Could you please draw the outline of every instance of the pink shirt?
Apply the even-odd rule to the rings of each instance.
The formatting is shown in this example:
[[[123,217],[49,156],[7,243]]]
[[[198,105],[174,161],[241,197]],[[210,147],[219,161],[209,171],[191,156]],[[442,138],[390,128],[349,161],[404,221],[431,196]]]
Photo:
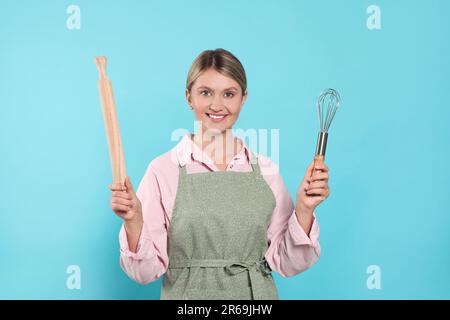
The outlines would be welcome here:
[[[188,173],[195,173],[213,171],[218,171],[210,157],[199,147],[195,144],[187,133],[183,138],[174,148],[151,161],[137,189],[136,194],[142,205],[144,223],[138,244],[136,253],[129,251],[126,232],[123,224],[119,233],[120,249],[120,265],[129,277],[143,285],[155,281],[166,272],[169,261],[167,249],[167,233],[171,220],[173,206],[177,191],[179,170],[178,164],[185,165]],[[272,270],[284,277],[293,276],[307,269],[315,263],[320,257],[319,228],[315,213],[309,237],[298,222],[293,201],[279,173],[278,166],[266,157],[258,154],[258,162],[260,166],[262,175],[274,194],[276,203],[269,226],[267,230],[268,248],[265,257]],[[249,149],[241,139],[243,146],[225,169],[229,171],[247,172],[252,170],[248,155]]]

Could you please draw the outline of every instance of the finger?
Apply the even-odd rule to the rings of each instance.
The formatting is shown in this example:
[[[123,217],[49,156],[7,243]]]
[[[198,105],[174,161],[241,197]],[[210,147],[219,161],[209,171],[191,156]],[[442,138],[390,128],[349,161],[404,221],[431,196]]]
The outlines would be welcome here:
[[[121,218],[125,220],[126,220],[133,215],[131,214],[133,213],[128,212],[118,211],[114,212]]]
[[[314,190],[309,190],[305,192],[305,195],[310,197],[313,196],[313,197],[320,196],[325,196],[325,195],[322,190],[321,192],[320,189],[312,189]]]
[[[111,203],[114,203],[124,205],[130,208],[132,207],[133,203],[131,200],[127,200],[122,198],[114,197],[111,199]]]
[[[326,199],[326,196],[314,196],[311,198],[317,201],[316,203],[316,206],[320,203]]]
[[[321,170],[323,172],[328,172],[328,168],[325,163],[321,162],[323,163],[318,162],[315,166],[315,170]]]
[[[307,168],[310,173],[313,171],[315,163],[315,160],[313,159],[308,167],[309,168]]]
[[[315,172],[312,176],[310,180],[312,182],[320,180],[323,180],[327,181],[329,177],[328,173],[324,172]]]
[[[308,195],[314,195],[328,197],[330,193],[330,191],[329,189],[319,188],[316,188],[308,190],[305,193]]]
[[[305,177],[305,178],[309,178],[312,174],[314,165],[314,159],[309,165],[306,170]]]
[[[129,192],[134,193],[134,189],[129,176],[127,176],[125,180],[125,186],[127,190],[127,192]]]
[[[125,213],[129,211],[130,209],[129,207],[121,204],[113,203],[111,205],[112,210],[117,211],[123,211],[123,213]]]
[[[323,180],[318,180],[320,181],[315,181],[309,184],[309,187],[308,185],[307,189],[318,188],[327,188],[328,186],[327,182]]]
[[[313,188],[306,191],[307,196],[308,195],[315,195],[326,196],[328,192],[327,189],[319,188]]]
[[[120,184],[109,184],[108,186],[111,191],[124,191],[126,189],[124,185]]]
[[[129,200],[132,200],[132,196],[124,191],[113,191],[111,195],[113,197],[117,197]]]
[[[126,189],[124,185],[119,183],[115,184],[109,184],[108,187],[113,191],[121,191]]]
[[[314,159],[309,165],[306,170],[305,174],[303,178],[303,184],[309,183],[310,181],[310,179],[313,173],[314,167]]]

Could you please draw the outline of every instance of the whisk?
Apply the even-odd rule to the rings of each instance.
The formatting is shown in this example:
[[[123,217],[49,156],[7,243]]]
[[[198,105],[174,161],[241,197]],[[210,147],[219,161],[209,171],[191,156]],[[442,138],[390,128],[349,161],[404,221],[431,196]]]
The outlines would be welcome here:
[[[326,150],[328,131],[332,121],[339,106],[340,100],[340,95],[336,90],[332,89],[326,89],[319,97],[317,102],[318,114],[320,129],[318,136],[316,152],[314,159],[314,169],[317,164],[321,164],[324,162]]]

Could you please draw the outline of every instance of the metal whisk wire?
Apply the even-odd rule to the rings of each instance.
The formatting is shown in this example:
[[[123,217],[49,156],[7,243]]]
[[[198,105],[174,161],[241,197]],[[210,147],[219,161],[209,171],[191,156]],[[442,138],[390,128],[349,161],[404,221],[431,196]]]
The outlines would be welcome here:
[[[317,144],[316,153],[315,157],[316,161],[322,161],[325,156],[329,128],[339,106],[340,102],[340,95],[336,90],[329,88],[324,91],[319,97],[317,103],[318,114],[319,120],[320,130],[318,136]]]
[[[319,122],[321,132],[328,132],[329,128],[339,106],[340,100],[340,95],[336,90],[329,88],[324,91],[319,97],[317,103]],[[324,114],[324,108],[326,108],[326,112]]]

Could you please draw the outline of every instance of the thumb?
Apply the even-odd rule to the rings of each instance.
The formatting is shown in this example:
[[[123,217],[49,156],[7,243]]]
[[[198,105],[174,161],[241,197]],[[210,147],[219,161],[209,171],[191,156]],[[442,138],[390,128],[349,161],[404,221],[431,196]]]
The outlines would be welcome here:
[[[309,179],[311,176],[313,172],[314,168],[314,158],[311,163],[308,167],[306,171],[305,178]]]
[[[127,192],[131,192],[134,193],[134,189],[129,176],[127,176],[125,180],[125,184],[127,191]]]

